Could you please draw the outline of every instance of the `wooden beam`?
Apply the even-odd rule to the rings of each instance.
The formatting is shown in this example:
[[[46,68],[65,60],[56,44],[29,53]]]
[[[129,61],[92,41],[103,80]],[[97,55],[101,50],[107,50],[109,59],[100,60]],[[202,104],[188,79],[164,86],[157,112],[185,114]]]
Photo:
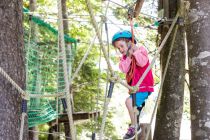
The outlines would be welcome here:
[[[151,131],[148,131],[148,130],[150,126],[151,125],[147,123],[144,123],[140,124],[140,126],[142,130],[138,137],[138,140],[145,140],[147,135],[148,132],[149,134],[149,136],[147,140],[152,140],[152,138]]]
[[[134,18],[138,17],[142,8],[144,1],[145,0],[137,0],[134,11]]]

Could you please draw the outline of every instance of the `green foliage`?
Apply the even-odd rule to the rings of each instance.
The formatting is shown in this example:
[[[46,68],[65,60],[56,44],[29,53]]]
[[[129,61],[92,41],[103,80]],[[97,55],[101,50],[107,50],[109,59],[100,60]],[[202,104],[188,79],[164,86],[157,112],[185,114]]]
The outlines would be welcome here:
[[[74,99],[74,111],[82,111],[87,112],[95,110],[97,106],[96,103],[97,94],[99,94],[99,103],[103,104],[104,93],[102,93],[102,86],[98,90],[98,78],[99,74],[98,72],[99,50],[99,46],[97,45],[93,47],[93,48],[87,59],[81,69],[78,75],[73,82],[71,89],[73,93]],[[89,21],[90,20],[89,16],[83,16],[88,14],[87,8],[84,0],[67,0],[67,12],[70,16],[68,21],[69,23],[69,31],[68,36],[74,38],[79,39],[81,43],[78,43],[78,45],[75,56],[74,61],[70,61],[73,63],[72,72],[74,72],[78,66],[80,61],[85,53],[89,45],[89,40],[91,40],[93,35],[93,28],[90,22],[79,22],[78,19]],[[44,27],[39,26],[39,33],[37,34],[39,42],[46,44],[39,47],[39,59],[41,59],[40,63],[43,65],[50,65],[50,68],[42,68],[43,73],[43,77],[47,77],[44,82],[46,87],[45,92],[50,92],[55,91],[56,87],[56,83],[51,82],[56,79],[55,71],[57,70],[55,63],[57,64],[57,51],[54,50],[57,45],[58,40],[54,33]],[[48,0],[37,0],[37,12],[45,14],[39,15],[40,19],[51,25],[47,27],[57,29],[57,22],[54,20],[49,19],[51,18],[57,18],[56,13],[57,9],[57,5],[56,1]],[[111,110],[108,114],[107,119],[105,133],[107,137],[113,139],[117,139],[117,138],[114,132],[116,127],[111,123],[111,119],[114,112]],[[85,131],[89,132],[93,132],[96,126],[100,126],[101,118],[99,118],[99,124],[96,124],[94,121],[78,125],[77,128],[77,134],[79,135]],[[143,41],[150,50],[154,49],[154,43],[150,43],[156,39],[156,31],[147,31],[147,37],[145,41],[140,40],[142,44]],[[118,19],[124,21],[128,26],[129,22],[126,18],[127,16],[127,10],[120,8],[111,8]],[[93,10],[95,14],[101,14],[101,7],[102,5],[100,0],[91,0]],[[135,22],[140,26],[144,26],[152,23],[153,22],[150,18],[142,17]],[[101,85],[105,85],[106,75],[106,71],[103,71],[101,75]],[[28,17],[26,15],[24,25],[26,32],[29,28]],[[119,60],[115,57],[111,56],[112,61],[117,64]],[[48,131],[45,125],[40,126],[41,131]],[[28,8],[29,4],[27,0],[24,0],[24,6]],[[122,78],[124,78],[124,74],[119,72],[117,74]],[[130,3],[134,2],[131,0],[125,0],[125,2]],[[53,104],[49,101],[53,108],[55,108],[55,103]],[[36,58],[29,58],[36,62]],[[102,106],[100,105],[97,109],[101,110]],[[75,17],[70,15],[82,15]],[[30,81],[30,84],[33,85],[33,81]],[[30,78],[34,78],[32,74]],[[43,135],[43,140],[46,136]],[[32,63],[30,67],[33,67]],[[42,138],[42,135],[39,137]]]
[[[93,111],[95,110],[97,106],[96,101],[98,91],[99,93],[99,102],[102,103],[104,95],[99,91],[102,91],[102,88],[98,89],[98,69],[96,65],[98,64],[99,56],[99,52],[98,50],[99,46],[94,46],[86,61],[85,62],[82,67],[82,70],[80,71],[78,76],[74,81],[72,88],[74,95],[74,101],[75,111]],[[90,122],[80,125],[77,126],[77,130],[78,134],[82,133],[84,131],[90,132],[94,132],[95,130],[95,126],[100,126],[102,120],[103,119],[99,118],[99,125],[94,122]],[[87,49],[87,45],[78,45],[80,46],[77,50],[77,54],[75,58],[75,62],[73,67],[73,71],[76,71],[75,70],[79,64],[80,60],[82,59],[83,55]],[[111,116],[112,118],[112,114],[110,111],[108,117],[106,124],[106,128],[105,132],[106,136],[113,137],[111,138],[116,138],[116,135],[113,134],[114,128],[110,120]],[[106,74],[102,72],[102,79],[106,80]],[[100,111],[103,108],[99,108]]]
[[[35,22],[39,22],[41,24],[46,23],[45,26],[39,26],[39,31],[37,35],[38,41],[45,45],[39,47],[34,51],[32,50],[29,54],[29,59],[33,61],[33,63],[29,63],[29,67],[33,69],[38,66],[33,64],[38,62],[42,64],[39,65],[46,66],[48,67],[41,67],[42,75],[42,80],[41,82],[42,86],[41,91],[48,92],[52,92],[56,90],[57,86],[55,81],[57,77],[56,73],[58,60],[57,59],[57,50],[55,49],[57,45],[57,38],[55,28],[56,30],[57,26],[55,22],[46,22],[47,16],[46,19],[42,19],[46,16],[40,16],[41,18],[36,18]],[[87,112],[95,110],[96,106],[96,96],[99,91],[99,102],[103,102],[104,95],[100,91],[103,89],[98,89],[98,66],[99,55],[98,50],[99,46],[94,46],[88,58],[85,62],[78,76],[73,82],[72,89],[74,96],[74,111],[82,111]],[[86,23],[82,24],[73,19],[69,23],[69,34],[71,37],[78,38],[82,42],[89,42],[92,36],[93,28],[90,23]],[[49,17],[56,17],[53,10],[57,8],[56,1],[51,2],[47,0],[37,0],[37,12],[42,13],[52,13]],[[67,1],[68,13],[77,14],[79,15],[88,14],[85,3],[84,1],[71,1]],[[81,43],[78,46],[75,58],[74,59],[73,67],[72,71],[74,72],[83,56],[86,50],[89,43],[85,45]],[[35,91],[33,86],[36,85],[37,76],[37,72],[32,70],[29,78],[29,85],[32,85],[29,88],[30,91]],[[91,125],[92,123],[77,125],[78,135],[84,130],[89,131],[94,131]],[[105,130],[109,137],[115,137],[111,134],[114,129],[109,119],[112,115],[109,113],[107,124],[109,128]],[[91,1],[93,4],[93,8],[94,12],[98,13],[101,5],[101,1]],[[25,20],[24,24],[25,30],[25,37],[29,36],[28,32],[30,27],[28,20],[28,16],[25,16]],[[40,125],[40,131],[47,131],[45,126],[49,125]],[[49,102],[54,109],[56,106],[55,102],[52,100]],[[24,1],[24,6],[28,8],[29,6],[28,1]],[[41,135],[39,139],[46,139],[46,135]],[[26,39],[26,45],[27,43],[27,38]],[[53,31],[49,30],[53,29]],[[35,44],[38,42],[34,42]]]
[[[39,131],[44,132],[48,132],[49,128],[49,125],[45,124],[41,125],[38,126],[39,130]],[[39,140],[46,140],[47,139],[47,135],[45,134],[39,134]]]

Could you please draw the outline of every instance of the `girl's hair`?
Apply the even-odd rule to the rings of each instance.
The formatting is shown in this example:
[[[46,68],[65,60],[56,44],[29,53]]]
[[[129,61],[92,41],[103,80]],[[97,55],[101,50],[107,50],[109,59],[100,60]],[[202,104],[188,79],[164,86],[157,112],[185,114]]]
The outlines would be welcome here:
[[[132,38],[119,38],[113,42],[113,46],[115,47],[115,42],[118,41],[122,40],[126,42],[127,43],[130,41],[132,41]],[[136,44],[135,40],[134,43],[135,44]]]

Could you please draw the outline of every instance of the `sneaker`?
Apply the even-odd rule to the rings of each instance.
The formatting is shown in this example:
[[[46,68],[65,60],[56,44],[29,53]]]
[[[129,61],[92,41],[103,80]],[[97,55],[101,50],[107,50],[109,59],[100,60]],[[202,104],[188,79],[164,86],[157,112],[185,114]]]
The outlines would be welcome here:
[[[123,138],[123,140],[131,140],[135,138],[135,128],[131,126],[132,127],[129,127],[127,132]],[[137,136],[141,131],[141,130],[140,126],[138,126],[137,132]]]

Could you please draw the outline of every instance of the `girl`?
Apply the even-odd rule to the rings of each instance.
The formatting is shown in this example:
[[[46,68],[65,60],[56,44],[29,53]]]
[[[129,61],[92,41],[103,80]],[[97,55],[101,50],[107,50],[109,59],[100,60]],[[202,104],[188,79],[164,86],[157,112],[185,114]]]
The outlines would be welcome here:
[[[130,31],[125,30],[115,33],[112,39],[112,43],[114,47],[118,49],[122,55],[121,59],[120,60],[119,67],[122,72],[126,74],[126,79],[127,83],[131,86],[135,86],[146,69],[149,65],[149,61],[147,52],[145,48],[141,46],[142,47],[137,47],[136,44],[137,43],[135,39],[134,40],[133,48],[131,45],[132,43],[132,35]],[[138,92],[134,95],[136,95],[136,106],[141,108],[144,104],[150,93],[154,91],[153,87],[154,81],[151,69],[139,87],[139,88]],[[129,113],[131,121],[131,126],[129,127],[127,132],[123,138],[125,140],[129,140],[134,138],[135,136],[135,123],[133,111],[132,101],[132,97],[131,95],[126,99],[125,103]],[[138,124],[137,129],[137,133],[140,133],[140,128]]]

